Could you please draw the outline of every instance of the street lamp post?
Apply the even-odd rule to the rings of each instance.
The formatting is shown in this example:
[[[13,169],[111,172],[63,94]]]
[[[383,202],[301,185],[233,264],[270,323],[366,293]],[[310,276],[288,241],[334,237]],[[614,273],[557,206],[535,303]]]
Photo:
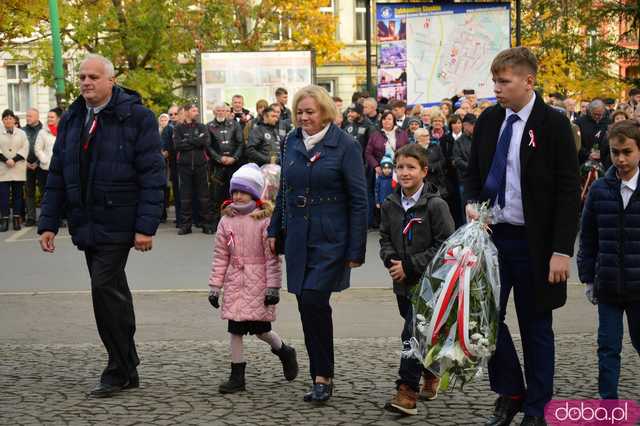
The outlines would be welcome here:
[[[366,51],[366,85],[367,91],[370,95],[372,92],[372,72],[371,49],[372,45],[371,40],[371,0],[365,0],[365,29]]]
[[[61,107],[65,92],[64,75],[60,29],[57,0],[49,0],[50,21],[51,27],[51,33],[53,53],[54,63],[54,74],[56,94],[56,102],[58,107]]]

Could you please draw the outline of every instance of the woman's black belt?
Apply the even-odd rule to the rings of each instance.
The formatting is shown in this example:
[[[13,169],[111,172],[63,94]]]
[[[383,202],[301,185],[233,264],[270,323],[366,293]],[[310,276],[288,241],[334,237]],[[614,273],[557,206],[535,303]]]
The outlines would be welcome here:
[[[334,195],[310,196],[295,196],[293,200],[293,207],[304,208],[308,206],[324,204],[338,203],[342,203],[347,200],[347,196],[344,194],[336,194]]]

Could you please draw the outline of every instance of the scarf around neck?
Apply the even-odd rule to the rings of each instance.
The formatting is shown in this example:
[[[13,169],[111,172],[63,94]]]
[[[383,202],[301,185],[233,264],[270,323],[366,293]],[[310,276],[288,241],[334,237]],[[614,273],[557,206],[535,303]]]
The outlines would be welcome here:
[[[397,140],[396,139],[396,125],[392,130],[388,131],[383,128],[384,129],[382,129],[385,134],[387,139],[387,143],[385,148],[389,148],[389,146],[394,153],[395,153]]]
[[[251,213],[255,210],[257,205],[256,201],[249,201],[251,202],[239,204],[241,203],[237,203],[233,202],[228,206],[231,208],[238,214],[242,215],[246,215]]]
[[[302,129],[303,142],[307,150],[308,151],[312,150],[314,146],[322,140],[328,131],[330,127],[331,123],[329,123],[319,132],[313,135],[310,135],[303,130]]]

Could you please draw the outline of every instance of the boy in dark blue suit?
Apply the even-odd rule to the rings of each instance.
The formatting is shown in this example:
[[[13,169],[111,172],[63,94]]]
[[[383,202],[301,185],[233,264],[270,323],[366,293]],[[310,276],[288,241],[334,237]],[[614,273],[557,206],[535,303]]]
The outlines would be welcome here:
[[[501,288],[500,301],[500,320],[495,353],[489,363],[490,388],[498,394],[494,414],[485,424],[489,426],[508,426],[520,410],[525,414],[521,426],[545,425],[544,408],[553,397],[554,355],[553,310],[564,306],[567,296],[566,288],[578,225],[579,191],[578,162],[570,124],[565,116],[547,105],[533,89],[536,81],[537,59],[527,48],[519,47],[501,51],[493,61],[491,68],[498,105],[487,108],[479,117],[475,126],[467,172],[463,185],[467,202],[490,201],[496,222],[492,227],[492,238],[499,252]],[[524,376],[516,349],[505,321],[506,308],[512,291],[522,344]],[[476,219],[478,214],[469,203],[466,208],[468,219]]]
[[[603,178],[598,179],[592,186],[583,211],[578,262],[580,280],[586,284],[586,295],[588,300],[598,307],[599,324],[598,339],[599,394],[602,399],[618,399],[618,385],[623,332],[623,314],[626,313],[632,344],[640,355],[640,251],[640,201],[637,188],[640,158],[640,125],[631,119],[614,124],[609,131],[608,138],[613,165]]]

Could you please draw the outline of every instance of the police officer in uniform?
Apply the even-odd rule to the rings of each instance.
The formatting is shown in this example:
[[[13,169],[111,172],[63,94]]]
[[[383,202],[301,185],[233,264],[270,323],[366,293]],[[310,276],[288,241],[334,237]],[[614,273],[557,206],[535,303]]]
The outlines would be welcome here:
[[[278,132],[277,124],[279,119],[278,113],[270,106],[263,110],[261,118],[251,131],[246,149],[246,156],[249,162],[253,162],[260,166],[271,163],[279,164],[281,138]]]
[[[207,126],[211,139],[211,145],[209,151],[211,159],[210,208],[213,220],[212,224],[215,229],[220,218],[220,204],[229,197],[229,185],[231,176],[238,168],[244,145],[241,125],[237,121],[227,118],[228,108],[224,103],[220,102],[214,106],[214,118]]]

